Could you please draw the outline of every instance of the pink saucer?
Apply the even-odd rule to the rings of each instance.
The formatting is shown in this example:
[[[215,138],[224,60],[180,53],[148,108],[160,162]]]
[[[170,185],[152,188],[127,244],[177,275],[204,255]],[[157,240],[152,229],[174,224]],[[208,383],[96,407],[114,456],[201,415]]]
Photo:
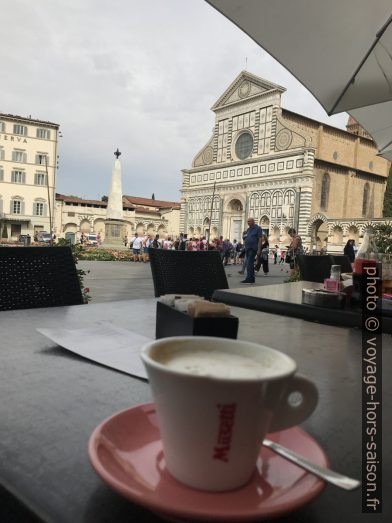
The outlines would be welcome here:
[[[91,463],[98,475],[112,488],[132,501],[166,517],[170,517],[189,520],[202,520],[232,522],[259,520],[279,516],[300,508],[321,493],[325,486],[323,481],[274,453],[266,447],[262,447],[259,460],[252,480],[245,486],[237,490],[221,493],[213,493],[192,489],[176,481],[166,470],[156,413],[154,404],[150,403],[131,408],[118,413],[104,421],[94,430],[89,441],[88,452]],[[314,439],[297,426],[284,431],[268,435],[269,438],[301,454],[313,462],[322,466],[328,466],[326,455]]]

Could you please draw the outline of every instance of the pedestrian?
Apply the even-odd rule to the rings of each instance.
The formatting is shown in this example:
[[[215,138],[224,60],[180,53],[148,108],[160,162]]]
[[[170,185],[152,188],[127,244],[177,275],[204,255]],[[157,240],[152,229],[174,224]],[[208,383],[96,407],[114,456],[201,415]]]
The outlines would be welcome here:
[[[127,247],[128,241],[128,237],[126,233],[123,239],[124,245],[126,247]]]
[[[256,264],[255,269],[257,273],[262,265],[264,276],[268,276],[269,272],[268,258],[269,254],[269,244],[267,236],[264,233],[261,238],[262,238],[261,248],[261,252],[260,256],[259,256]]]
[[[185,250],[186,241],[185,236],[183,233],[180,233],[178,240],[178,245],[177,249],[183,251]]]
[[[280,252],[280,260],[279,264],[284,264],[286,255],[286,251],[285,251],[281,249]]]
[[[243,247],[242,243],[239,241],[234,240],[235,244],[234,250],[235,248],[234,259],[234,263],[235,265],[239,263],[239,258],[241,251]]]
[[[279,255],[278,253],[279,249],[278,245],[275,245],[274,256],[274,264],[277,264],[278,257]]]
[[[242,266],[240,271],[237,272],[240,274],[244,274],[246,265],[246,251],[245,247],[246,231],[244,231],[242,235],[243,244],[242,247],[241,251],[239,255],[239,258],[241,261]]]
[[[222,243],[222,245],[221,247],[223,256],[224,266],[227,266],[230,258],[231,252],[233,247],[229,239],[225,239]]]
[[[156,234],[156,235],[153,241],[152,246],[152,247],[158,249],[156,248],[161,248],[161,242],[160,244],[159,234]]]
[[[253,284],[255,281],[254,264],[256,255],[261,256],[262,230],[255,222],[254,218],[249,218],[247,222],[249,227],[246,232],[245,244],[246,266],[246,278],[241,283]]]
[[[346,244],[344,248],[344,255],[348,256],[350,263],[354,263],[355,259],[354,245],[353,244],[354,240],[350,239],[349,239]]]
[[[192,240],[191,245],[191,249],[189,250],[192,250],[194,252],[198,251],[199,245],[198,239],[195,236]]]
[[[132,249],[132,252],[134,257],[134,261],[137,262],[142,260],[139,260],[142,243],[142,238],[138,236],[138,233],[135,233],[135,236],[131,239],[130,244],[130,249]]]
[[[172,245],[173,243],[170,236],[163,241],[163,249],[167,250],[171,250]]]
[[[97,244],[100,245],[101,243],[101,236],[99,232],[97,234]]]
[[[288,248],[286,255],[286,262],[289,263],[291,271],[291,276],[293,275],[297,266],[297,256],[303,254],[303,250],[302,241],[301,237],[299,236],[294,228],[290,228],[288,231],[288,235],[290,236],[291,240],[290,246]]]
[[[144,262],[148,262],[149,260],[149,255],[150,249],[152,246],[153,240],[151,235],[147,235],[147,237],[144,242],[143,249],[143,256]]]

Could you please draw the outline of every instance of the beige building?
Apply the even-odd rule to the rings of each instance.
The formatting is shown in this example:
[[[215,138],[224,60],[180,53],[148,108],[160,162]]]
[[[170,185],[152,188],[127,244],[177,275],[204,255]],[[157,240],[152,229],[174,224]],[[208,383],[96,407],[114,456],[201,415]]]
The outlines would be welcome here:
[[[221,235],[238,240],[246,226],[247,217],[252,216],[270,235],[270,242],[286,245],[289,240],[287,232],[290,227],[295,227],[302,237],[305,245],[311,249],[327,247],[329,251],[341,251],[343,244],[350,238],[360,240],[366,227],[382,218],[383,199],[390,163],[377,155],[377,148],[368,135],[351,118],[345,131],[282,108],[281,97],[285,88],[243,71],[213,105],[212,110],[215,114],[215,123],[212,136],[194,158],[191,169],[183,169],[180,230],[192,235],[207,234],[211,218],[211,236]],[[215,194],[211,212],[212,196],[215,183]]]
[[[32,236],[39,231],[49,231],[49,208],[53,215],[56,177],[58,131],[60,126],[55,123],[13,115],[0,113],[0,236],[2,240],[9,239],[17,239],[20,234],[28,234]],[[45,162],[45,156],[47,160],[47,172]]]
[[[180,209],[180,203],[130,196],[123,196],[123,217],[127,234],[129,239],[136,231],[139,235],[150,234],[158,234],[162,237],[179,235]],[[82,233],[100,233],[102,240],[105,236],[105,225],[107,202],[99,200],[88,200],[60,194],[56,194],[55,219],[55,232],[58,237],[64,237],[68,233],[75,234],[77,238]]]

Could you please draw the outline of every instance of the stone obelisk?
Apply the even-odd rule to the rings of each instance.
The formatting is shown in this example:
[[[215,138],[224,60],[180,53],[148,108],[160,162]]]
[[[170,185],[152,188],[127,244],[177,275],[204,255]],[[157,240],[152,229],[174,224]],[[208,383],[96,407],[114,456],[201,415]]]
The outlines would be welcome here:
[[[105,227],[105,238],[102,246],[110,248],[125,248],[123,241],[124,235],[124,227],[122,193],[121,164],[119,157],[122,153],[117,149],[115,153],[116,159],[113,166],[110,189],[106,214]]]

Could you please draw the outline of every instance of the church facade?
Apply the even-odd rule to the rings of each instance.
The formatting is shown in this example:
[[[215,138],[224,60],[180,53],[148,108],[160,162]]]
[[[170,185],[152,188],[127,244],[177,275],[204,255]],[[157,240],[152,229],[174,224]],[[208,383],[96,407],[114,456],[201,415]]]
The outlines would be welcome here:
[[[287,232],[290,227],[296,228],[302,237],[305,246],[312,250],[327,247],[330,252],[340,252],[343,244],[351,237],[359,242],[366,227],[382,219],[383,200],[390,163],[377,155],[377,148],[365,131],[353,120],[349,120],[346,131],[292,112],[281,107],[281,96],[286,89],[243,70],[212,107],[215,117],[213,133],[206,145],[195,155],[191,168],[182,170],[180,230],[192,236],[207,235],[210,228],[212,237],[221,235],[232,240],[241,238],[248,217],[253,217],[270,236],[270,243],[286,245],[289,240]]]

